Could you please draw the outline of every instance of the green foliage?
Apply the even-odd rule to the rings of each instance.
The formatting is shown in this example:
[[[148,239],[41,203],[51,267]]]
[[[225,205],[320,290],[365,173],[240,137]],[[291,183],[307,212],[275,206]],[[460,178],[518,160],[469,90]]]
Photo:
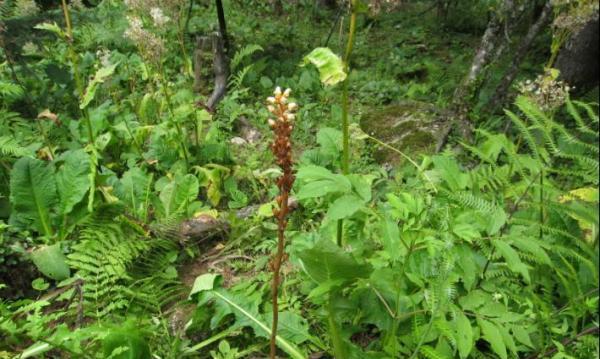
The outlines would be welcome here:
[[[364,115],[383,112],[408,99],[425,102],[442,120],[473,55],[465,46],[478,43],[489,11],[504,16],[499,1],[404,2],[400,11],[367,12],[383,2],[355,2],[358,17],[354,55],[346,65],[339,56],[348,23],[344,7],[339,18],[310,1],[284,2],[284,16],[272,16],[269,1],[226,1],[226,12],[232,47],[228,92],[213,114],[202,109],[214,73],[205,57],[198,68],[205,86],[197,93],[192,90],[190,34],[214,32],[214,12],[194,3],[188,20],[186,7],[157,4],[171,20],[163,27],[154,25],[156,10],[108,0],[82,11],[71,8],[73,37],[66,35],[58,8],[42,14],[52,22],[40,24],[16,17],[15,1],[0,2],[2,51],[0,70],[0,293],[0,356],[45,356],[100,358],[265,357],[272,321],[270,261],[278,228],[272,219],[279,173],[273,161],[264,99],[275,85],[292,88],[299,108],[294,124],[292,152],[296,165],[279,299],[280,319],[277,343],[280,357],[334,356],[345,359],[398,358],[513,358],[548,355],[557,358],[586,358],[596,356],[598,315],[598,106],[567,98],[564,106],[547,113],[523,96],[503,114],[468,113],[476,128],[474,141],[453,142],[443,154],[402,153],[398,163],[377,163],[374,146],[400,147],[402,142],[384,143],[358,130],[358,122],[382,120]],[[139,17],[142,22],[143,44],[126,41],[129,18]],[[477,100],[486,101],[501,72],[489,71]],[[521,68],[525,78],[545,60],[536,49]],[[348,113],[349,167],[343,159],[345,133],[337,129]],[[514,53],[497,51],[492,69],[510,62]],[[390,118],[377,125],[386,131],[400,128],[404,122]],[[348,107],[338,105],[344,90],[332,85],[346,80]],[[515,27],[506,33],[518,42],[525,28]],[[401,115],[419,125],[415,108]],[[11,31],[23,20],[26,31],[16,37]],[[542,35],[534,46],[543,46],[550,38]],[[515,1],[529,12],[534,5]],[[340,230],[344,246],[335,245]]]

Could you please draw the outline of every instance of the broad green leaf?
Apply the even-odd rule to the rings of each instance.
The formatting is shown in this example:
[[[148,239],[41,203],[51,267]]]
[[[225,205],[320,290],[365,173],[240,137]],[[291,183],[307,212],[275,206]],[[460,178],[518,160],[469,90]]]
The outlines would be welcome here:
[[[94,98],[97,90],[98,86],[102,83],[115,72],[115,70],[119,63],[115,63],[106,67],[99,68],[96,73],[92,79],[88,84],[80,104],[80,109],[85,109]]]
[[[60,200],[59,206],[61,215],[66,215],[71,212],[74,206],[83,200],[84,196],[90,188],[89,174],[90,170],[90,156],[83,150],[67,151],[59,157],[59,161],[64,161],[63,165],[59,167],[56,173],[56,183]]]
[[[10,198],[13,208],[12,218],[19,223],[31,223],[33,229],[47,236],[52,236],[53,230],[51,223],[51,211],[58,201],[56,182],[53,170],[51,166],[40,160],[27,157],[18,160],[15,164],[11,172],[10,181]]]
[[[321,197],[331,193],[347,193],[351,191],[352,186],[349,180],[344,175],[334,174],[325,168],[317,166],[305,166],[300,168],[297,175],[299,189],[297,193],[297,197],[299,200],[311,198]]]
[[[483,337],[490,344],[493,351],[500,356],[501,359],[507,359],[507,353],[506,346],[503,339],[502,335],[498,327],[493,323],[489,321],[479,318],[477,318],[478,325],[479,325],[482,331]]]
[[[198,197],[199,189],[198,179],[194,176],[189,174],[182,177],[176,177],[176,179],[165,186],[160,193],[159,197],[163,205],[164,213],[165,217],[170,217],[174,215],[183,213],[187,210],[187,206]]]
[[[296,344],[300,344],[310,339],[309,328],[306,322],[306,320],[297,314],[289,311],[284,311],[279,313],[279,317],[278,334],[287,340],[291,342]],[[272,316],[269,316],[268,324],[272,324]]]
[[[521,260],[516,250],[507,243],[501,240],[494,240],[493,244],[501,255],[506,261],[509,267],[513,272],[521,274],[526,282],[529,283],[530,281],[529,271],[527,267]]]
[[[115,193],[117,197],[137,213],[147,210],[147,205],[150,194],[152,179],[153,178],[142,171],[139,167],[134,167],[123,174],[123,176],[119,182],[115,187]]]
[[[61,250],[60,243],[49,246],[43,246],[35,250],[30,254],[33,262],[41,273],[52,279],[59,281],[68,278],[70,275],[70,269],[66,262],[66,257]]]
[[[212,291],[215,297],[225,302],[241,315],[245,317],[253,323],[253,325],[259,328],[264,332],[265,336],[271,336],[271,329],[258,317],[243,307],[243,306],[231,299],[231,297],[225,293],[221,293],[220,291]],[[305,359],[305,356],[296,347],[281,336],[277,334],[276,341],[279,347],[287,353],[294,359]]]
[[[363,202],[360,198],[353,194],[352,194],[342,196],[334,201],[330,206],[327,214],[327,218],[331,220],[337,220],[349,217],[355,213],[363,206]]]
[[[337,280],[348,281],[360,278],[367,278],[372,270],[371,266],[367,264],[360,264],[349,254],[345,252],[339,247],[329,240],[325,239],[316,243],[313,248],[303,251],[299,255],[303,268],[310,277],[317,283],[323,283],[327,281],[333,281]]]
[[[325,127],[319,130],[317,134],[317,142],[320,146],[324,154],[331,156],[334,158],[338,158],[342,152],[343,148],[342,141],[342,132],[337,129]]]
[[[468,358],[469,355],[474,345],[473,335],[473,331],[469,320],[462,311],[458,311],[453,322],[454,324],[456,342],[458,351],[461,358]]]
[[[210,273],[206,273],[196,278],[192,287],[189,297],[190,297],[197,293],[214,289],[217,282],[221,275]]]
[[[342,59],[331,51],[330,49],[321,47],[315,49],[304,58],[304,64],[312,63],[317,68],[320,74],[321,82],[326,85],[334,85],[345,80],[347,76],[344,70],[344,65]]]
[[[130,327],[126,329],[112,329],[102,342],[103,353],[105,358],[118,359],[132,359],[151,358],[149,345],[140,333]]]

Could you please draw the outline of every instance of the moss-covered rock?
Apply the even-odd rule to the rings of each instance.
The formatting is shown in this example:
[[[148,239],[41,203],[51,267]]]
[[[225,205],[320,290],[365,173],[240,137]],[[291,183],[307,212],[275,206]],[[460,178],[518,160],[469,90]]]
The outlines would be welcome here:
[[[439,113],[434,106],[428,103],[413,101],[407,101],[378,108],[364,115],[361,120],[360,125],[361,129],[368,134],[404,152],[414,158],[416,154],[432,152],[435,148],[438,141],[440,132]],[[402,157],[394,151],[381,147],[374,152],[375,159],[381,163],[398,163]]]

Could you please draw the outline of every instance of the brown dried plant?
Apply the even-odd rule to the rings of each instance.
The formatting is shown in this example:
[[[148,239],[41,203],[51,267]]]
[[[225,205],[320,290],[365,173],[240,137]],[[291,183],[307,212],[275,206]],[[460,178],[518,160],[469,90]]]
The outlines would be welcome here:
[[[285,230],[287,226],[287,216],[289,211],[288,202],[291,189],[295,179],[293,166],[291,136],[295,114],[298,108],[297,103],[287,103],[292,90],[288,89],[283,92],[278,86],[274,92],[274,96],[267,99],[268,103],[268,110],[277,118],[273,119],[269,119],[269,124],[274,133],[275,137],[271,148],[276,158],[277,163],[283,172],[277,182],[278,187],[280,192],[276,199],[278,207],[272,211],[278,222],[278,234],[277,251],[271,263],[271,268],[273,272],[272,293],[273,315],[270,348],[270,358],[276,358],[276,342],[278,322],[278,295],[280,283],[280,272],[281,266],[285,259]]]

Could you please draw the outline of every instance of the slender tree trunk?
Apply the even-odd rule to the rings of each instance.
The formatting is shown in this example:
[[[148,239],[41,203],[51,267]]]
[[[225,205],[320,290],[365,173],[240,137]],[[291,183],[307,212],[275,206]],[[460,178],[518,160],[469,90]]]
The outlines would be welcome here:
[[[213,40],[214,58],[213,67],[214,65],[215,82],[215,86],[212,94],[205,106],[212,112],[216,109],[216,107],[225,95],[227,90],[227,82],[229,75],[229,59],[225,53],[224,44],[224,40],[219,33]]]
[[[496,89],[494,96],[486,106],[488,112],[494,112],[499,106],[503,105],[506,99],[511,85],[518,74],[520,66],[528,53],[535,39],[549,22],[551,21],[552,9],[551,1],[547,1],[543,9],[535,23],[529,28],[528,32],[521,42],[516,52],[510,67],[506,72],[500,83]]]
[[[222,39],[225,52],[229,53],[230,49],[230,45],[227,31],[227,27],[222,0],[215,0],[217,10],[219,26],[219,31]]]
[[[483,35],[479,46],[474,57],[468,73],[454,94],[449,116],[437,145],[438,153],[444,147],[452,130],[453,126],[457,125],[462,138],[467,141],[472,140],[472,128],[468,118],[474,98],[479,91],[479,87],[486,68],[494,57],[495,50],[501,37],[503,26],[507,18],[511,19],[515,12],[516,7],[513,0],[504,0],[502,6],[503,17],[496,13],[492,16]]]

